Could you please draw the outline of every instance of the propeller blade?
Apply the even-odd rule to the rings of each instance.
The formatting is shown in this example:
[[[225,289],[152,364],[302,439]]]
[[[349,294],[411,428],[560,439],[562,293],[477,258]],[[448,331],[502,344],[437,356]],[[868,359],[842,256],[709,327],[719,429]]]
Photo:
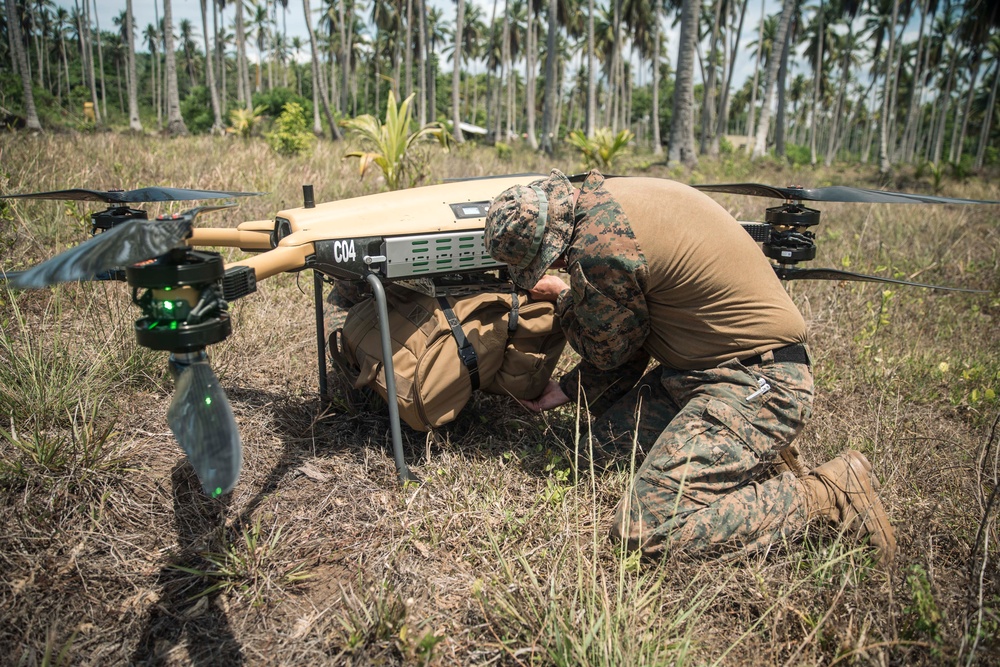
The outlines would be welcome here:
[[[133,220],[97,235],[74,247],[8,279],[11,286],[20,289],[39,289],[58,283],[94,279],[97,275],[112,269],[126,266],[167,253],[191,233],[192,217],[152,222]]]
[[[104,191],[81,189],[73,189],[45,192],[7,195],[0,195],[0,198],[20,198],[62,200],[99,201],[111,204],[117,204],[208,199],[254,196],[265,194],[260,192],[237,192],[202,190],[161,187],[147,187],[129,191],[118,190]]]
[[[91,238],[77,246],[7,279],[10,285],[18,289],[39,289],[58,283],[94,279],[112,269],[124,267],[165,254],[178,245],[190,235],[193,223],[201,213],[234,207],[235,203],[198,207],[176,214],[161,216],[154,221],[134,220],[121,224]]]
[[[695,185],[694,188],[704,191],[767,197],[790,200],[832,202],[875,203],[921,203],[944,204],[1000,204],[1000,201],[964,199],[893,192],[843,186],[833,186],[809,189],[793,187],[784,188],[754,183]]]
[[[918,283],[910,281],[879,277],[833,269],[821,268],[817,269],[799,268],[789,268],[775,266],[775,270],[781,280],[808,279],[818,280],[876,282],[913,286],[941,290],[970,293],[987,293],[986,291]]]
[[[242,445],[233,411],[227,397],[210,365],[205,360],[191,364],[181,371],[176,383],[175,393],[167,414],[168,423],[176,439],[192,464],[206,494],[214,498],[231,490],[239,477],[242,464]]]

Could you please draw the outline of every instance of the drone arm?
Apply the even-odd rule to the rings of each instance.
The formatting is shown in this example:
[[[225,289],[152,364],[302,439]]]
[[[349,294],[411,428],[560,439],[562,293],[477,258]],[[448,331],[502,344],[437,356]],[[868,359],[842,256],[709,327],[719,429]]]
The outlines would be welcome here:
[[[254,270],[257,282],[280,273],[297,270],[305,268],[309,256],[315,254],[315,248],[311,242],[303,245],[293,246],[281,246],[247,259],[232,263],[228,266],[246,266]]]
[[[186,243],[190,246],[207,246],[240,248],[246,250],[253,250],[258,251],[271,249],[270,229],[265,231],[225,228],[195,228]]]

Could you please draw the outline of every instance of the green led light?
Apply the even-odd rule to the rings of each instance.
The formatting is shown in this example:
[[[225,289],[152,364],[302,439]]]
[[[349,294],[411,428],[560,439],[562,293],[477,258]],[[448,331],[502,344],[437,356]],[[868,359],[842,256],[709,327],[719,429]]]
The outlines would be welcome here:
[[[163,304],[164,309],[169,311],[173,309],[175,304],[171,301],[164,301]]]
[[[221,487],[217,487],[213,493],[213,497],[216,497],[222,494],[222,490]]]
[[[178,326],[178,323],[175,321],[171,321],[170,325],[170,329],[172,330],[176,330]]]
[[[212,401],[211,397],[205,397],[205,404],[208,405],[206,406],[211,405]]]
[[[154,321],[148,326],[149,330],[155,329],[159,322]]]

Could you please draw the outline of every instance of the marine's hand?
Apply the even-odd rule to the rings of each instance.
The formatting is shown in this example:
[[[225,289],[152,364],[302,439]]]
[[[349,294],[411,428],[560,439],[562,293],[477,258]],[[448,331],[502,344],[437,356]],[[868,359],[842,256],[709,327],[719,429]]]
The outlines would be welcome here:
[[[543,276],[529,293],[532,298],[539,300],[555,302],[562,291],[568,289],[568,285],[558,276],[548,274]]]
[[[553,380],[550,380],[540,396],[533,400],[518,400],[524,407],[533,412],[540,412],[563,405],[570,402],[570,398],[563,392],[557,382]]]

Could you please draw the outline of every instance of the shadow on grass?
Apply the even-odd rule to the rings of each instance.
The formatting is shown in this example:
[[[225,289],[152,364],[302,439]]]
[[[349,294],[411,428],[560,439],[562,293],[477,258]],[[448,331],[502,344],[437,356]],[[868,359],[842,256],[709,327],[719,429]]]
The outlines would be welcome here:
[[[212,500],[204,494],[190,464],[185,460],[174,467],[171,476],[175,528],[178,536],[179,551],[160,570],[157,576],[159,597],[141,634],[138,645],[130,660],[131,665],[156,665],[168,661],[169,654],[186,645],[189,663],[193,665],[243,665],[245,661],[242,648],[232,632],[228,618],[218,601],[219,591],[210,591],[211,582],[182,572],[177,567],[202,568],[206,563],[199,554],[212,539],[225,529],[226,500]]]

